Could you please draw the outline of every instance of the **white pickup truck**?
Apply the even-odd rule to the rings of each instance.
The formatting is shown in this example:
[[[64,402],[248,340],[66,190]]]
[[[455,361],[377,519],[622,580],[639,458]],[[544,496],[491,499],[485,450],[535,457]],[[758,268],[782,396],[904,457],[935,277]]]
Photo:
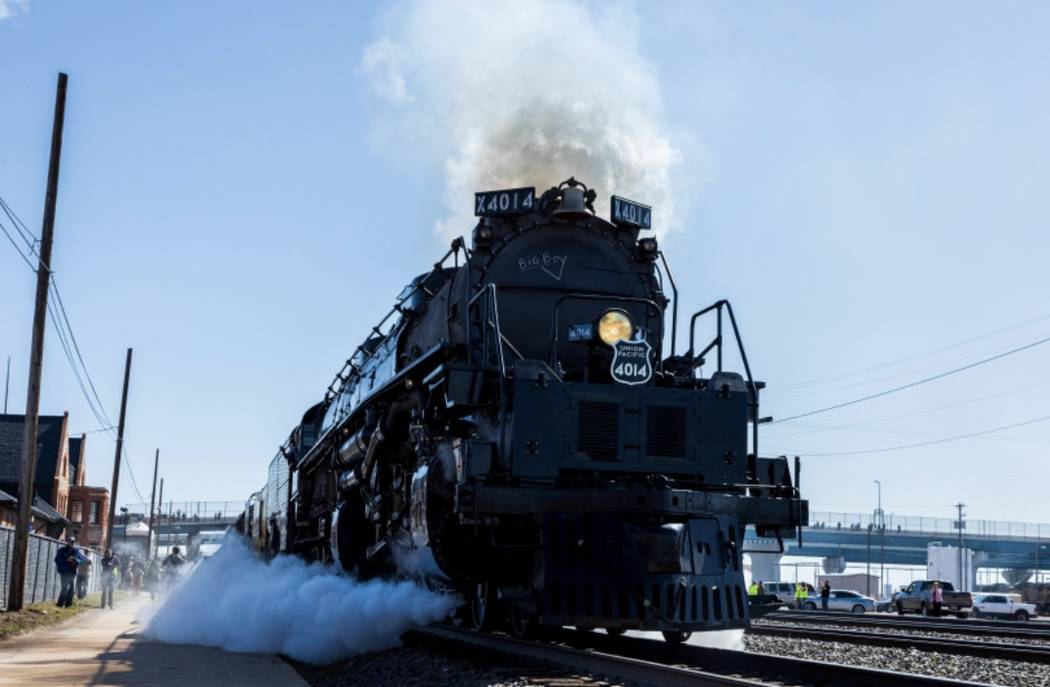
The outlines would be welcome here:
[[[997,593],[983,593],[974,595],[972,617],[1002,618],[1026,621],[1037,616],[1037,608],[1035,604],[1023,603],[1019,594]]]

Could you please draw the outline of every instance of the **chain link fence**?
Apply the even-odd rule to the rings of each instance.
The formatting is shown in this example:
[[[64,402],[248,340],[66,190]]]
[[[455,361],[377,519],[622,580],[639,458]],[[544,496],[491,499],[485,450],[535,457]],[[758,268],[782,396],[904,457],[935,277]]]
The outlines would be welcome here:
[[[27,557],[27,570],[23,603],[27,604],[50,600],[57,600],[60,590],[61,584],[54,560],[58,550],[63,545],[60,541],[30,533]],[[10,528],[0,528],[0,608],[7,609],[15,531]],[[100,587],[99,573],[101,557],[97,552],[82,548],[83,552],[90,558],[92,565],[87,588],[89,592],[99,591]]]

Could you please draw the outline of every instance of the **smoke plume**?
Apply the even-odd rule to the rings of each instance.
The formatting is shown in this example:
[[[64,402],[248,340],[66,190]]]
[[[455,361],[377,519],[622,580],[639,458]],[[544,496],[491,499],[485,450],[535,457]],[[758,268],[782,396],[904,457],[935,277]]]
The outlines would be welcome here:
[[[363,583],[335,572],[333,567],[311,564],[290,556],[279,556],[268,563],[258,558],[238,536],[228,536],[216,555],[198,565],[166,599],[149,620],[145,634],[152,639],[171,643],[216,646],[233,652],[278,653],[306,663],[326,663],[355,654],[397,646],[400,636],[412,626],[424,626],[445,618],[457,605],[453,599],[423,589],[412,582],[368,581]]]
[[[629,8],[609,2],[587,6],[573,0],[538,0],[510,3],[431,0],[412,0],[397,7],[383,21],[384,34],[365,48],[359,67],[379,103],[375,124],[380,145],[400,156],[415,161],[428,152],[443,169],[448,217],[436,223],[437,232],[446,236],[463,235],[474,225],[472,200],[474,191],[534,185],[539,192],[573,175],[599,192],[599,214],[608,217],[608,198],[613,192],[654,206],[654,226],[659,232],[674,228],[676,218],[670,173],[681,156],[663,119],[661,89],[654,71],[638,50],[638,19]]]

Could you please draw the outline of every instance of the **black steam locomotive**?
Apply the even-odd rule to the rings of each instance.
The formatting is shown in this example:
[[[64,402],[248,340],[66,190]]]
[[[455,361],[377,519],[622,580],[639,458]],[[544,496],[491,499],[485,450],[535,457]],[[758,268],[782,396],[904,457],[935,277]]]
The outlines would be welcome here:
[[[750,618],[741,562],[745,527],[752,524],[765,537],[789,536],[809,517],[785,458],[758,457],[759,391],[764,385],[753,380],[731,306],[722,300],[693,314],[689,321],[688,349],[678,354],[677,292],[656,238],[639,236],[651,226],[649,207],[613,196],[610,222],[594,215],[595,192],[573,178],[539,195],[530,187],[477,194],[472,244],[457,239],[441,261],[407,286],[392,309],[353,353],[319,403],[308,409],[270,465],[268,484],[249,499],[240,528],[266,553],[290,552],[312,560],[331,561],[362,577],[412,575],[436,589],[462,594],[466,602],[455,621],[479,630],[509,615],[511,631],[521,636],[538,625],[660,630],[673,642],[693,631],[745,626]],[[743,364],[744,375],[723,370],[723,334],[731,335],[726,351]],[[713,355],[709,377],[700,371]]]

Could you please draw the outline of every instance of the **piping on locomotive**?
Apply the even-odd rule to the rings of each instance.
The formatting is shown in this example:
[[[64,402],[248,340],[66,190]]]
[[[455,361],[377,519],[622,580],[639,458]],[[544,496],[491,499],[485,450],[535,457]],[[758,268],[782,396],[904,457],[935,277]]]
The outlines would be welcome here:
[[[541,625],[660,630],[679,640],[691,631],[747,626],[749,613],[742,566],[744,529],[752,524],[760,535],[781,541],[807,522],[808,510],[785,459],[758,456],[759,394],[764,384],[753,379],[733,310],[725,300],[695,312],[679,333],[677,289],[656,239],[642,234],[650,225],[650,208],[613,196],[610,222],[594,215],[595,192],[571,178],[539,196],[530,188],[478,193],[471,246],[458,238],[440,262],[406,286],[393,308],[349,358],[318,404],[308,409],[272,462],[266,487],[252,496],[239,526],[261,550],[332,562],[361,577],[412,575],[434,588],[462,594],[466,602],[458,621],[479,630],[495,620],[497,606],[507,611],[516,635]],[[722,369],[730,354],[743,365],[741,373]]]

